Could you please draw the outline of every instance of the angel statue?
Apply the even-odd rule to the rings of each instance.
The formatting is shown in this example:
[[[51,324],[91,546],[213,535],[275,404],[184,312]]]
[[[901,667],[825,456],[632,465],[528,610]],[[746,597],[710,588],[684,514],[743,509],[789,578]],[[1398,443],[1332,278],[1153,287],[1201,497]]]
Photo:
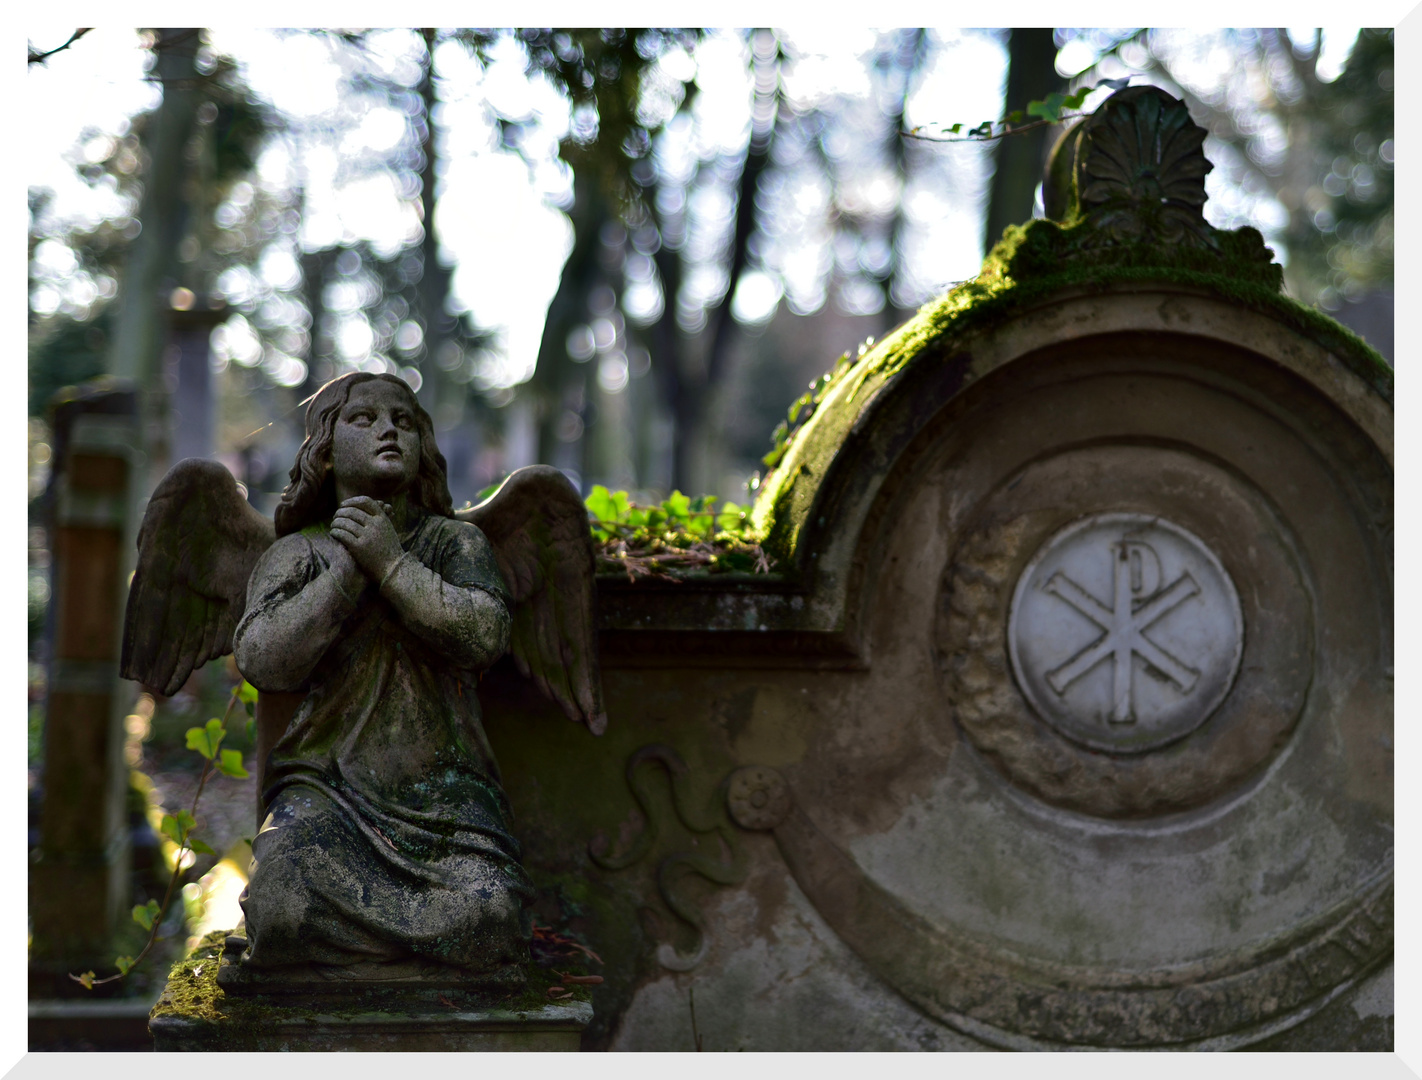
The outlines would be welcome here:
[[[393,376],[356,373],[326,383],[307,407],[305,437],[272,522],[252,509],[223,465],[201,459],[182,460],[158,485],[145,512],[124,629],[123,674],[167,695],[175,692],[198,665],[229,652],[259,694],[257,747],[260,828],[253,842],[252,875],[242,897],[245,931],[230,939],[218,980],[230,992],[276,992],[335,985],[504,989],[518,986],[528,957],[530,886],[509,828],[511,814],[482,724],[476,690],[480,673],[511,648],[518,668],[575,719],[599,735],[605,727],[593,627],[593,554],[587,514],[573,486],[546,465],[520,469],[481,505],[454,511],[431,421],[405,382]]]

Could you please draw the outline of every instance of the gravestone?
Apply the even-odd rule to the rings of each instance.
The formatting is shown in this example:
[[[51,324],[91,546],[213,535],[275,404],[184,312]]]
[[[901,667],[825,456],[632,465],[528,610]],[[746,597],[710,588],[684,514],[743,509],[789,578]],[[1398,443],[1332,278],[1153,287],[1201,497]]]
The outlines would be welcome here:
[[[107,379],[80,388],[61,391],[53,405],[56,470],[49,489],[53,587],[44,741],[44,797],[39,849],[31,853],[30,904],[33,937],[30,960],[30,985],[33,996],[65,996],[79,990],[68,974],[112,963],[113,933],[130,902],[130,842],[125,804],[129,771],[123,757],[123,719],[132,691],[118,677],[123,586],[131,565],[135,488],[141,478],[143,459],[135,450],[138,428],[134,390]]]
[[[558,918],[579,929],[607,962],[587,1045],[615,1049],[1391,1049],[1392,1034],[1392,375],[1384,361],[1348,330],[1281,294],[1281,272],[1255,230],[1219,231],[1205,221],[1203,133],[1181,103],[1153,87],[1121,91],[1059,143],[1048,179],[1048,218],[1008,230],[982,272],[838,370],[761,490],[755,511],[777,563],[772,574],[600,580],[598,616],[609,729],[595,756],[517,680],[495,668],[482,686],[486,725],[515,806],[528,869]]]

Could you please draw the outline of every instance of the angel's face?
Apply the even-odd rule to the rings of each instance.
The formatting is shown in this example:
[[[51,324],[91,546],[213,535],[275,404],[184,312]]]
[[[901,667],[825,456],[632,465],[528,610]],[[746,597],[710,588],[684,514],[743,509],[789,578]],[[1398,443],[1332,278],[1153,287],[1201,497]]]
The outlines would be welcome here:
[[[338,486],[358,495],[389,497],[409,487],[417,479],[420,460],[420,440],[410,396],[398,386],[383,380],[374,380],[354,385],[336,421],[331,452],[331,464]]]

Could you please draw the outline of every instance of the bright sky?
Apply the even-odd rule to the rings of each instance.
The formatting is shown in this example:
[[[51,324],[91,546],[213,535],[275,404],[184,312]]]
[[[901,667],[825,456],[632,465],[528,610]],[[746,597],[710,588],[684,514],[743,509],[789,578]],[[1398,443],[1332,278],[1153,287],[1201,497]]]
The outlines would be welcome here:
[[[456,267],[454,293],[480,325],[501,330],[498,383],[522,382],[531,372],[546,310],[571,244],[571,225],[559,208],[570,196],[570,174],[556,160],[556,143],[569,129],[568,107],[551,88],[524,79],[521,51],[510,41],[485,71],[458,45],[442,46],[435,59],[442,80],[445,171],[441,179],[437,222],[444,253]],[[124,211],[120,200],[108,190],[89,188],[73,170],[86,151],[97,161],[126,130],[128,116],[157,104],[158,92],[143,80],[142,51],[133,31],[99,29],[28,74],[30,94],[46,107],[32,112],[23,151],[28,185],[53,189],[55,218],[91,224]],[[311,250],[362,238],[392,252],[418,238],[420,225],[409,194],[397,191],[388,172],[348,176],[350,160],[391,150],[403,133],[404,118],[395,111],[363,101],[360,115],[340,141],[300,138],[273,147],[260,161],[256,182],[282,188],[304,181],[307,197],[301,244]],[[253,29],[214,30],[213,47],[237,58],[251,87],[285,114],[296,133],[338,105],[339,50],[318,36]],[[921,230],[914,264],[929,289],[974,275],[980,259],[977,190],[955,191],[921,185],[906,192],[910,212]],[[977,118],[997,112],[1003,52],[987,35],[945,31],[941,51],[910,106],[913,123],[942,119],[928,102],[952,102],[955,114]],[[697,141],[686,153],[737,152],[747,136],[749,83],[739,40],[718,34],[697,52]],[[873,31],[824,25],[789,31],[800,58],[786,84],[794,100],[809,105],[836,94],[864,97],[871,91],[859,56],[875,45]],[[824,229],[781,252],[782,271],[794,310],[809,311],[823,303]],[[510,114],[536,117],[531,157],[543,159],[535,169],[499,149],[485,100]],[[374,35],[370,51],[388,74],[407,78],[412,62],[410,35],[395,31]],[[759,320],[781,296],[780,282],[759,274],[736,297],[737,314]],[[36,47],[53,47],[68,37],[71,27],[29,33]],[[820,216],[828,191],[805,191],[800,199],[807,216]],[[945,148],[976,178],[977,147]],[[273,254],[272,277],[291,276],[293,251]],[[868,186],[866,198],[892,199],[894,191]],[[66,254],[55,244],[41,254],[62,262]]]
[[[522,49],[507,40],[486,71],[459,46],[448,42],[437,51],[443,138],[437,224],[444,254],[455,267],[453,293],[478,324],[500,332],[490,381],[508,386],[531,375],[545,314],[571,243],[571,226],[559,207],[570,199],[571,174],[556,158],[557,141],[569,131],[569,108],[551,87],[524,78]],[[338,96],[344,50],[319,35],[252,29],[214,30],[213,47],[237,58],[250,87],[287,116],[293,136],[263,154],[254,181],[280,191],[303,183],[307,194],[300,244],[310,251],[363,239],[390,253],[419,239],[416,193],[400,190],[388,169],[361,173],[351,163],[388,153],[405,133],[405,117],[377,100]],[[54,217],[88,225],[123,212],[122,200],[106,188],[88,186],[74,173],[75,162],[103,159],[134,113],[157,104],[158,91],[143,80],[143,51],[133,30],[96,29],[72,48],[27,72],[30,98],[45,105],[27,112],[29,130],[21,145],[28,185],[54,190]],[[914,228],[910,263],[921,299],[977,272],[986,168],[982,146],[937,146],[940,168],[923,171],[902,195]],[[823,181],[806,174],[776,202],[777,228],[766,249],[779,274],[751,274],[733,300],[737,317],[761,322],[783,298],[793,312],[810,313],[825,303],[825,273],[835,254],[825,213],[831,192]],[[668,138],[658,157],[669,170],[689,173],[693,158],[740,151],[747,136],[750,86],[741,39],[719,33],[697,50],[696,124]],[[999,114],[1004,52],[997,40],[981,32],[938,31],[934,59],[909,103],[908,125],[980,120]],[[798,60],[786,77],[787,93],[802,108],[838,95],[872,108],[870,81],[860,58],[875,44],[875,31],[827,22],[787,30]],[[1250,221],[1268,233],[1284,225],[1284,210],[1266,193],[1245,194],[1219,167],[1209,178],[1211,219],[1228,228]],[[413,84],[419,54],[409,31],[391,30],[370,35],[367,57],[386,75]],[[1194,60],[1178,67],[1193,84],[1208,85],[1227,77],[1228,52],[1204,46],[1209,32],[1191,32]],[[846,180],[841,198],[884,209],[898,196],[895,178],[869,171]],[[526,143],[533,166],[499,148],[487,101],[507,115],[535,118]],[[271,285],[290,289],[296,282],[296,248],[273,248],[261,267]],[[37,293],[37,308],[84,307],[112,290],[82,285],[62,298],[55,288]],[[1335,76],[1356,30],[1326,30],[1320,72]],[[336,340],[354,363],[370,352],[368,326],[343,326]],[[692,214],[713,221],[730,211],[719,191],[698,191]],[[72,262],[62,244],[48,244],[37,256],[61,280]],[[724,288],[724,277],[711,264],[687,284],[704,298]],[[1064,49],[1057,66],[1070,75],[1094,59],[1088,46]],[[657,303],[651,284],[629,288],[628,311]],[[72,27],[30,32],[38,48],[61,44]],[[336,135],[323,134],[337,105],[347,112]]]

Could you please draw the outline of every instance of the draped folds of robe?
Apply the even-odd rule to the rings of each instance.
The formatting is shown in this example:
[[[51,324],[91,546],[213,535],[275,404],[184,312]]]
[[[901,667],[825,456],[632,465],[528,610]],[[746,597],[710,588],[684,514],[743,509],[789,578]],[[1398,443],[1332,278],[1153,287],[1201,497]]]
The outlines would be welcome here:
[[[238,664],[259,690],[305,690],[307,695],[269,757],[264,798],[269,814],[253,843],[254,868],[243,902],[249,944],[240,965],[256,973],[301,966],[332,978],[415,980],[482,974],[526,962],[529,925],[523,906],[533,896],[507,825],[510,813],[480,720],[475,673],[503,653],[509,633],[508,595],[488,542],[474,525],[423,515],[401,541],[406,553],[380,584],[368,583],[357,598],[344,591],[330,567],[336,543],[324,524],[282,538],[263,556],[251,579],[247,612],[235,635]]]

